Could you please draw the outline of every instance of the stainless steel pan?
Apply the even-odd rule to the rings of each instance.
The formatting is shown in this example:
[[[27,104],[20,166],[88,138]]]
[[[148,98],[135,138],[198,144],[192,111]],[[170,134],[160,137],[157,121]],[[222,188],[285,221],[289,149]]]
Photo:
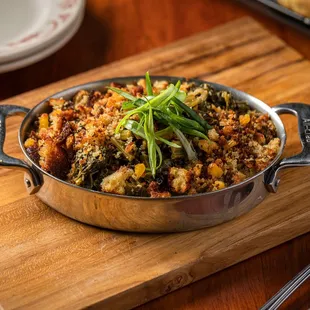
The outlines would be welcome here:
[[[25,170],[25,185],[29,194],[35,194],[45,203],[66,216],[88,224],[116,230],[148,232],[172,232],[193,230],[216,225],[228,221],[249,211],[261,202],[269,192],[275,193],[279,184],[278,171],[285,168],[310,165],[310,105],[299,103],[282,104],[272,108],[256,98],[237,90],[221,85],[207,82],[217,90],[223,90],[231,92],[237,98],[247,101],[251,107],[265,113],[269,114],[277,129],[278,136],[281,140],[281,145],[279,153],[269,167],[252,177],[239,184],[214,192],[189,196],[182,196],[167,198],[153,198],[121,196],[88,190],[60,180],[44,171],[30,159],[23,145],[27,134],[30,130],[37,115],[50,110],[47,101],[50,97],[45,99],[32,109],[11,105],[0,105],[0,165],[12,168]],[[3,152],[3,145],[5,137],[5,118],[19,113],[26,114],[19,129],[19,144],[25,156],[25,161],[10,157]],[[289,158],[280,159],[286,140],[285,129],[281,120],[278,115],[284,113],[292,114],[298,117],[298,127],[303,150],[300,154]],[[117,78],[93,82],[68,89],[50,96],[56,98],[63,97],[67,99],[72,97],[79,90],[102,89],[112,81],[122,83],[130,83],[143,77],[133,77]],[[175,82],[181,78],[164,76],[155,76],[153,79]],[[206,81],[190,80],[199,84]]]

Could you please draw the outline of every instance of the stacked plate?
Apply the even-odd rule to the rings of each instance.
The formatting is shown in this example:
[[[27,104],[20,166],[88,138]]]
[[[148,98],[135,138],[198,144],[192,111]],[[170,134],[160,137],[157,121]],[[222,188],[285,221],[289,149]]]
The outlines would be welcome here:
[[[0,2],[0,73],[10,71],[27,66],[40,60],[50,55],[58,50],[66,44],[73,36],[77,31],[83,19],[85,6],[85,0],[6,0]]]

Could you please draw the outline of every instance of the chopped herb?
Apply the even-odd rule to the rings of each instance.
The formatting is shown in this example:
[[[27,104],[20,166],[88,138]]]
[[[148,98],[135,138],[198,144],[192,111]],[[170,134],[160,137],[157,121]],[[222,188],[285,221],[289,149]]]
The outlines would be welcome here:
[[[186,100],[186,93],[180,90],[181,81],[178,81],[175,85],[171,84],[163,91],[156,95],[153,94],[151,79],[148,72],[145,74],[147,97],[141,98],[136,98],[128,93],[116,88],[109,88],[130,101],[124,102],[122,106],[123,110],[128,110],[126,114],[118,124],[115,130],[117,134],[123,126],[137,135],[146,140],[147,144],[149,164],[152,175],[155,178],[156,170],[160,167],[162,160],[162,156],[160,148],[156,145],[156,140],[176,149],[181,146],[162,137],[163,135],[173,132],[183,146],[189,160],[196,160],[197,156],[192,146],[184,134],[186,134],[208,140],[206,131],[212,127],[192,109],[182,102]],[[154,123],[154,119],[169,127],[162,130],[155,131]],[[140,122],[129,119],[137,114],[140,118]]]
[[[145,76],[146,84],[147,95],[149,96],[153,96],[153,93],[151,80],[149,74],[149,72],[147,72]]]

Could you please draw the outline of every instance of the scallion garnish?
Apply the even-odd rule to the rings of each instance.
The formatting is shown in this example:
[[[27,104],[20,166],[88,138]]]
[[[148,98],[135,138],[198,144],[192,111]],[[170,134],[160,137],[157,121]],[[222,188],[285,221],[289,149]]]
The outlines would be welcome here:
[[[172,101],[178,105],[181,108],[191,117],[196,121],[202,126],[206,129],[211,129],[212,127],[203,119],[192,109],[189,107],[178,98],[175,96]]]
[[[182,131],[172,125],[172,128],[178,138],[182,144],[187,154],[189,160],[192,161],[197,160],[197,156],[195,151],[190,143],[186,138],[182,132]]]
[[[122,109],[125,110],[130,110],[136,108],[136,106],[133,102],[127,101],[128,102],[123,102],[122,105]]]
[[[146,72],[145,79],[146,83],[146,87],[147,95],[149,96],[153,96],[153,93],[151,80],[149,74],[149,72]]]
[[[112,86],[107,88],[118,93],[129,101],[124,102],[122,106],[123,110],[128,110],[115,129],[116,134],[123,127],[130,131],[134,134],[146,140],[147,144],[149,167],[153,177],[155,177],[157,169],[161,166],[162,160],[162,153],[159,146],[157,145],[156,140],[161,142],[173,148],[182,148],[179,144],[170,141],[163,137],[166,135],[172,135],[176,136],[186,153],[189,160],[192,161],[197,160],[197,155],[193,147],[184,134],[198,137],[202,139],[208,140],[207,133],[207,129],[213,128],[190,107],[184,103],[186,97],[186,93],[180,90],[181,83],[179,80],[175,85],[171,84],[163,91],[156,95],[153,94],[153,90],[151,81],[148,71],[145,76],[146,88],[147,97],[137,98],[128,93]],[[168,127],[159,131],[155,131],[154,120]],[[139,115],[140,121],[138,122],[129,118],[134,115]]]
[[[151,106],[149,104],[149,112],[147,116],[146,117],[144,124],[144,131],[147,142],[148,151],[149,163],[152,174],[154,178],[156,174],[157,161],[156,156],[157,149],[156,151],[156,146],[154,130],[153,115]],[[160,149],[159,152],[161,153]]]
[[[137,98],[127,92],[121,90],[121,89],[113,87],[107,87],[108,89],[113,91],[127,99],[131,101],[135,101]]]

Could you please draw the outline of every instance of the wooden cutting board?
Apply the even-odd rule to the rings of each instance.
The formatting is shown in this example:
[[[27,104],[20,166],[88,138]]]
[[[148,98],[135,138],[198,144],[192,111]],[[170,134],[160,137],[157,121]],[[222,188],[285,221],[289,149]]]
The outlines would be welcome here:
[[[114,232],[88,226],[66,218],[46,206],[34,196],[27,196],[22,179],[22,173],[1,168],[0,173],[0,280],[0,306],[6,310],[15,308],[30,309],[75,309],[91,306],[107,309],[128,309],[163,295],[309,231],[310,201],[308,194],[310,183],[309,168],[301,168],[283,172],[281,185],[277,194],[271,194],[263,203],[250,213],[226,224],[194,232],[174,234],[138,234]],[[229,85],[250,93],[272,105],[291,101],[310,102],[310,63],[279,39],[270,34],[252,19],[244,18],[155,50],[122,60],[21,95],[2,102],[31,107],[47,96],[70,86],[108,77],[143,74],[148,70],[153,74],[166,74],[200,78]],[[300,145],[297,134],[297,123],[292,115],[284,118],[289,138],[285,154],[290,155],[298,152]],[[6,151],[13,156],[21,156],[16,140],[20,117],[8,120]]]

